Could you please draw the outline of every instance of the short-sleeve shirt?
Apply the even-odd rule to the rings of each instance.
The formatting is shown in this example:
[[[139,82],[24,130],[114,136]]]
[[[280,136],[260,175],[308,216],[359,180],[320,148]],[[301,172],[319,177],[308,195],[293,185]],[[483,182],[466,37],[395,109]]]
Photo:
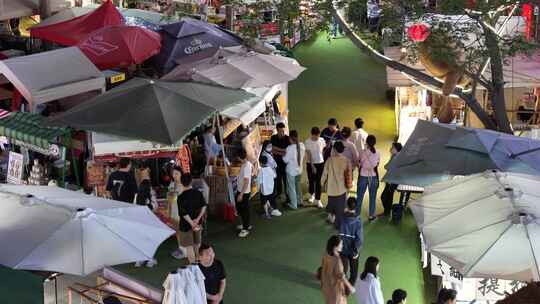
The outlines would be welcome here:
[[[251,193],[251,182],[253,171],[253,166],[251,162],[249,161],[245,161],[240,170],[240,174],[238,178],[238,186],[237,190],[238,192],[242,191],[246,177],[248,179],[247,184],[246,191],[242,194],[247,194]]]
[[[178,213],[180,217],[179,230],[183,232],[187,232],[192,229],[191,225],[184,218],[184,216],[189,215],[191,219],[195,219],[199,214],[202,208],[207,205],[203,195],[200,191],[193,189],[187,189],[179,195],[177,200],[178,208]]]
[[[198,265],[205,278],[205,289],[208,294],[215,295],[219,293],[221,281],[226,279],[226,273],[223,264],[219,259],[215,259],[212,265],[208,267],[206,267],[201,264]]]
[[[282,149],[285,149],[290,145],[290,141],[288,136],[286,135],[282,137],[280,137],[276,134],[272,135],[271,140],[272,146]],[[283,161],[283,156],[275,154],[274,155],[274,159],[278,165],[278,166],[285,167],[285,163]]]
[[[321,137],[326,141],[330,141],[333,143],[338,140],[343,140],[343,137],[341,132],[338,128],[335,133],[332,131],[327,127],[321,132]]]
[[[108,179],[106,190],[110,192],[114,200],[130,203],[134,201],[135,194],[138,192],[138,187],[134,175],[130,172],[116,171],[111,173]]]
[[[310,138],[305,141],[305,147],[307,152],[308,150],[311,156],[311,160],[307,161],[314,164],[320,164],[324,162],[323,153],[324,148],[326,144],[325,145],[325,140],[319,136],[318,140],[314,141]]]

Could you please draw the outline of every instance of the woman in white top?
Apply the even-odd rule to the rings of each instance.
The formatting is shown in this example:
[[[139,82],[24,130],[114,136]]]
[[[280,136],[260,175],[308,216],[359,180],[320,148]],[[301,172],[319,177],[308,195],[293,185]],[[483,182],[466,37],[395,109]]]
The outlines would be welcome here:
[[[290,200],[289,208],[296,209],[302,206],[303,196],[301,189],[301,183],[302,165],[305,153],[305,147],[303,143],[299,142],[297,130],[292,130],[289,135],[290,143],[286,150],[286,155],[282,158],[286,165],[287,185],[287,190]]]
[[[369,187],[369,220],[372,221],[376,219],[376,197],[379,184],[378,177],[378,165],[380,161],[380,153],[375,149],[376,139],[374,135],[368,135],[366,142],[366,149],[361,153],[359,165],[360,171],[357,188],[357,207],[356,214],[360,216],[362,208],[362,204],[365,192]]]
[[[309,203],[316,203],[318,208],[323,208],[321,201],[321,179],[324,168],[324,162],[323,151],[326,144],[325,140],[320,137],[320,129],[314,126],[311,130],[311,137],[305,141],[306,157],[306,165],[309,187],[310,198],[308,199]]]
[[[378,277],[379,267],[379,258],[373,257],[368,257],[365,263],[364,271],[360,274],[359,278],[356,282],[355,286],[356,292],[357,304],[384,304],[384,300],[380,282]]]
[[[274,171],[275,173],[277,169],[277,164],[273,156],[272,155],[272,151],[273,147],[271,141],[267,140],[266,139],[263,143],[261,153],[260,157],[261,156],[265,156],[267,159],[268,163],[268,167],[272,168]]]

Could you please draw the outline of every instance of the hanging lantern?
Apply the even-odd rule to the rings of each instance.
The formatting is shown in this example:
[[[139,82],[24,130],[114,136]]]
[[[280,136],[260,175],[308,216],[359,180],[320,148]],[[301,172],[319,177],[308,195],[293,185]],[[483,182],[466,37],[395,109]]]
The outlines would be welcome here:
[[[408,28],[408,35],[411,40],[415,42],[422,42],[426,40],[430,33],[429,28],[427,25],[422,23],[418,23],[413,25]]]

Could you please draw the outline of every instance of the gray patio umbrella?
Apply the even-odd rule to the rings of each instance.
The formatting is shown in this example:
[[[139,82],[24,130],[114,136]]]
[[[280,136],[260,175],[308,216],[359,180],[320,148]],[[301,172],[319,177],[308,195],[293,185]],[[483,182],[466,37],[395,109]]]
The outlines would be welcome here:
[[[448,147],[446,145],[456,132],[456,127],[444,124],[437,124],[422,120],[418,120],[416,127],[401,151],[391,162],[383,180],[392,183],[419,186],[423,187],[434,183],[447,180],[456,175],[466,175],[481,172],[487,169],[495,169],[496,165],[491,159],[488,154],[471,150]]]
[[[540,175],[540,141],[484,129],[479,129],[456,127],[419,120],[414,131],[401,152],[391,163],[384,180],[391,183],[424,186],[437,182],[446,180],[456,175],[467,175],[482,172],[489,169],[495,169],[512,172],[536,175]]]
[[[190,80],[233,88],[268,87],[296,79],[305,69],[294,59],[276,55],[269,55],[248,51],[244,46],[234,47],[222,48],[216,52],[214,56],[200,61],[189,64],[180,64],[169,73],[162,78],[168,80]]]
[[[187,82],[175,82],[157,81],[139,78],[135,78],[122,85],[77,106],[68,111],[49,119],[49,123],[56,125],[62,125],[87,130],[140,139],[167,144],[177,143],[193,129],[216,113],[225,109],[235,104],[251,100],[258,97],[244,91]]]

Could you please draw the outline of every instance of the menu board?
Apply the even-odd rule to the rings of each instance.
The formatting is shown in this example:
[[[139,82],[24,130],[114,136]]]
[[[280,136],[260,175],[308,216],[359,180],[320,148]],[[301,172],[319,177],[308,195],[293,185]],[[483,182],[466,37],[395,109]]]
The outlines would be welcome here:
[[[11,184],[22,184],[23,168],[24,168],[23,161],[23,155],[18,153],[13,152],[9,152],[8,170],[7,175],[7,182]]]

